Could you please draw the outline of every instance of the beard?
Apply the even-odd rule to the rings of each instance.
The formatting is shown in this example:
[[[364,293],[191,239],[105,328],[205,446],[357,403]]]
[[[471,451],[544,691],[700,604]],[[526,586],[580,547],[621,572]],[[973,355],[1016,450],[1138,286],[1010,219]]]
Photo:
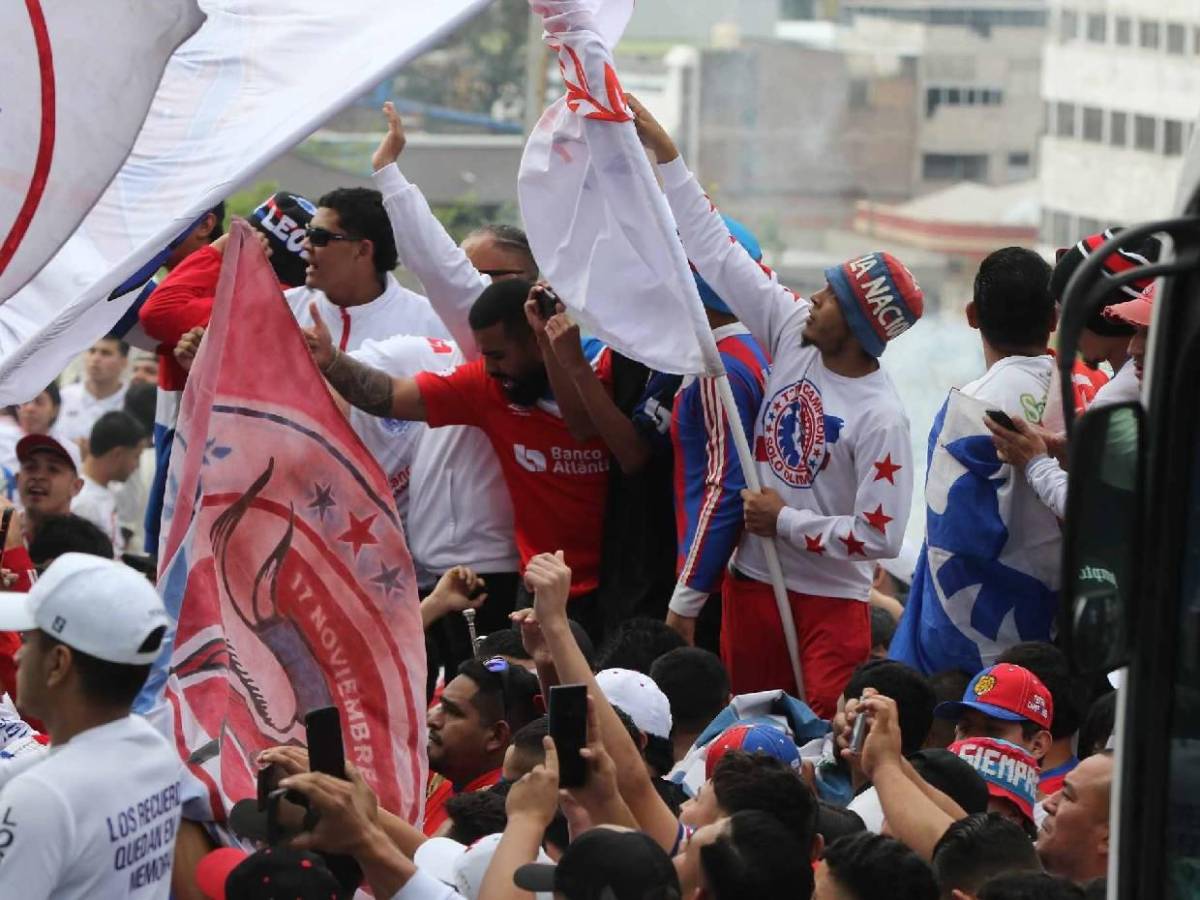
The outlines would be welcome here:
[[[548,376],[544,368],[517,378],[512,379],[510,383],[501,382],[505,393],[513,404],[528,407],[534,405],[547,394],[549,383]]]

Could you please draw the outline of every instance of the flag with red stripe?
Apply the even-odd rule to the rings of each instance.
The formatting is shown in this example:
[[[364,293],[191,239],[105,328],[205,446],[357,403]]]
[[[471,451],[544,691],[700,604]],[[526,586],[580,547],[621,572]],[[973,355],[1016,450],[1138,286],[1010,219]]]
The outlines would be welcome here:
[[[378,794],[382,805],[418,823],[426,776],[424,688],[425,654],[413,568],[387,479],[335,405],[280,294],[274,273],[243,222],[237,221],[226,251],[210,326],[185,391],[173,452],[163,527],[165,538],[160,588],[177,624],[166,687],[176,742],[191,771],[209,790],[213,818],[221,820],[234,802],[255,795],[254,754],[267,746],[304,741],[303,716],[314,708],[335,704],[341,712],[346,753]],[[270,335],[270,352],[263,352],[263,335]]]

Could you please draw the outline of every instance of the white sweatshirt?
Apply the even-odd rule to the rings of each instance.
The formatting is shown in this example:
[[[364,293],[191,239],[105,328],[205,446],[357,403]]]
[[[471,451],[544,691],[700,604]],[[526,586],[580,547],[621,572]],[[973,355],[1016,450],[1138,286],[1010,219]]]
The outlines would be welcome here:
[[[412,455],[409,488],[408,537],[419,580],[425,584],[455,565],[467,564],[480,573],[517,571],[519,561],[515,543],[511,500],[492,447],[481,430],[463,425],[430,429],[425,427]],[[407,269],[419,278],[440,321],[456,341],[446,365],[427,366],[425,370],[442,371],[479,356],[468,320],[469,310],[491,279],[480,274],[433,214],[423,195],[392,164],[374,173],[375,184],[383,196],[400,259]],[[384,341],[372,350],[387,355],[397,366],[403,342]],[[405,374],[384,365],[393,375]]]
[[[320,315],[330,331],[334,345],[343,351],[354,351],[368,339],[380,340],[399,334],[449,338],[450,334],[426,298],[402,286],[388,272],[383,293],[369,303],[351,307],[340,307],[332,303],[323,292],[302,286],[285,291],[284,296],[302,329],[312,325],[309,304],[315,301]]]
[[[912,463],[908,421],[894,384],[882,368],[860,378],[849,378],[826,369],[817,348],[802,346],[801,334],[810,317],[811,303],[779,284],[775,274],[752,260],[731,238],[722,219],[680,157],[660,167],[666,192],[688,256],[699,273],[728,304],[772,357],[773,365],[755,427],[753,450],[763,484],[778,491],[786,505],[777,522],[779,551],[788,590],[822,596],[867,601],[875,560],[898,556],[912,500]],[[745,534],[733,562],[740,570],[761,581],[770,580],[760,538]]]

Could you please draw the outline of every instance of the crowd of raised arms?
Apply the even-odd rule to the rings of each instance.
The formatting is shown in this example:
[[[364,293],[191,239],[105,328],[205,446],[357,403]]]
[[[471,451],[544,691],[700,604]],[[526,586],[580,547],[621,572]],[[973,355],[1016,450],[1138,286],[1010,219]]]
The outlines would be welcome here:
[[[1108,860],[1115,694],[1106,680],[1077,677],[1054,639],[1069,454],[1051,344],[1069,277],[1113,232],[1082,236],[1051,265],[1029,248],[1000,247],[980,261],[965,316],[982,345],[985,368],[946,398],[930,433],[927,484],[919,485],[905,403],[882,362],[887,345],[922,327],[923,290],[899,258],[869,249],[825,271],[821,288],[804,297],[778,283],[750,229],[715,209],[666,132],[632,96],[628,101],[688,257],[738,415],[730,416],[715,377],[656,372],[583,332],[545,281],[521,228],[486,224],[456,244],[403,172],[404,126],[390,103],[373,167],[375,188],[334,188],[314,201],[280,190],[248,218],[276,278],[330,394],[388,481],[412,558],[425,636],[428,781],[421,820],[387,808],[351,761],[343,777],[310,770],[307,747],[293,741],[255,755],[272,802],[240,822],[207,812],[159,718],[130,711],[175,629],[155,586],[175,431],[189,377],[200,371],[224,255],[233,243],[223,204],[209,211],[175,246],[131,333],[101,337],[60,380],[0,416],[5,531],[0,579],[0,896],[18,898],[344,898],[369,885],[376,898],[514,900],[534,894],[577,900],[812,898],[823,900],[1023,900],[1104,896]],[[1084,330],[1072,381],[1076,410],[1138,399],[1155,289],[1149,280],[1117,289]],[[582,746],[556,747],[548,711],[574,685]],[[1158,259],[1154,241],[1123,247],[1102,262],[1109,274]],[[748,444],[755,472],[744,471],[734,432]],[[927,514],[906,534],[914,493]]]

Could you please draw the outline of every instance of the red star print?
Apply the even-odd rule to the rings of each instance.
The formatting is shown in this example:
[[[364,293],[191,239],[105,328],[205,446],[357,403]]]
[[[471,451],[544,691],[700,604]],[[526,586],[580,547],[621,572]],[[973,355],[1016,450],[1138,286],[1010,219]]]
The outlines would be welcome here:
[[[806,546],[806,550],[818,554],[823,554],[826,548],[822,545],[821,535],[813,536],[805,535]]]
[[[894,473],[903,467],[893,463],[889,453],[884,459],[873,463],[877,470],[874,480],[878,481],[886,478],[890,483],[895,484],[894,477]]]
[[[839,540],[845,544],[848,556],[859,555],[865,557],[865,543],[855,538],[852,531],[845,537],[839,537]]]
[[[886,533],[885,528],[887,523],[893,520],[893,517],[886,516],[883,512],[881,503],[874,512],[867,512],[863,514],[863,518],[874,528],[882,534]]]
[[[378,540],[371,532],[371,526],[377,515],[376,513],[361,520],[350,512],[351,525],[343,534],[338,537],[339,541],[351,543],[353,548],[353,553],[356,558],[363,546],[371,544],[379,544]]]

